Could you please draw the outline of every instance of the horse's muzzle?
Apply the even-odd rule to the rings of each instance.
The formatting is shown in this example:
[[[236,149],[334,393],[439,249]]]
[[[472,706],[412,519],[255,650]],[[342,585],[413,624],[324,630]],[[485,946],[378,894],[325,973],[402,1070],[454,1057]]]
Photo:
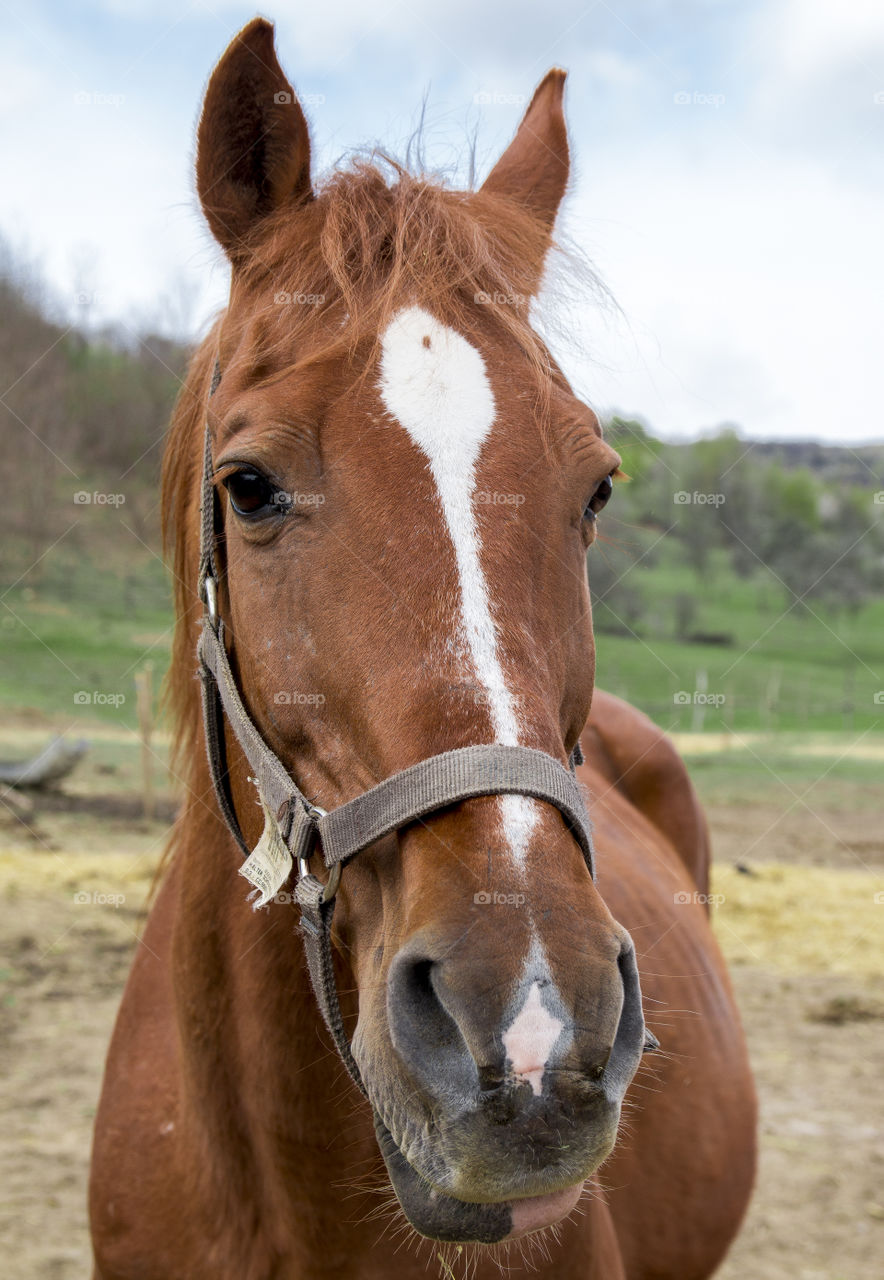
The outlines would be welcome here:
[[[569,1009],[553,980],[524,984],[503,1010],[480,993],[489,991],[489,974],[480,974],[471,986],[454,964],[416,940],[402,948],[391,965],[387,985],[387,1011],[392,1047],[418,1091],[389,1107],[378,1097],[375,1125],[389,1175],[408,1219],[418,1232],[442,1240],[495,1242],[545,1224],[572,1211],[585,1181],[609,1154],[616,1139],[622,1097],[640,1061],[645,1037],[638,977],[632,940],[619,930],[620,952],[611,963],[591,970],[596,990]],[[412,1126],[408,1117],[422,1111]]]

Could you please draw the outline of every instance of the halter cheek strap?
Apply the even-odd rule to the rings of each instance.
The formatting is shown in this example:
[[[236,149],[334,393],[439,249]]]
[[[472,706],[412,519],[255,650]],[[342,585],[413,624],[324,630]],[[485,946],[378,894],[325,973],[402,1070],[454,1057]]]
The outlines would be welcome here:
[[[466,799],[513,793],[549,803],[560,811],[582,850],[590,875],[595,878],[591,828],[574,768],[583,759],[578,746],[572,754],[570,770],[544,751],[519,746],[473,745],[432,756],[389,777],[365,793],[327,813],[314,804],[298,788],[285,765],[264,740],[244,706],[226,653],[224,624],[218,613],[214,486],[210,428],[207,419],[201,497],[199,593],[205,607],[198,649],[204,728],[211,779],[221,813],[247,861],[244,869],[253,883],[261,883],[246,870],[259,852],[277,869],[275,892],[295,861],[300,872],[294,892],[301,910],[301,929],[311,981],[320,1008],[348,1073],[362,1092],[366,1092],[343,1025],[333,967],[331,929],[335,895],[344,863],[378,839]],[[251,767],[265,814],[265,832],[255,850],[250,853],[235,811],[227,766],[224,730],[225,720],[231,727]],[[325,885],[309,871],[309,859],[318,846],[329,874]],[[212,393],[221,379],[216,361]]]

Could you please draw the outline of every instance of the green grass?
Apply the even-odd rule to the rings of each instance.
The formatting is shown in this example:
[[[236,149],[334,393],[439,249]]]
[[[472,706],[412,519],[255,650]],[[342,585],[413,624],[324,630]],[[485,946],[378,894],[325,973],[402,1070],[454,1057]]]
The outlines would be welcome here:
[[[857,734],[846,733],[806,735],[783,733],[741,739],[738,734],[732,747],[721,750],[700,750],[701,738],[681,738],[677,742],[701,799],[707,805],[759,805],[788,803],[791,797],[813,793],[814,805],[857,814],[879,812],[882,770],[884,766],[884,734],[870,732],[857,744]],[[859,753],[864,750],[880,758],[865,758]]]
[[[814,604],[815,615],[802,606],[788,610],[781,587],[763,570],[749,580],[736,578],[717,552],[704,581],[675,559],[679,548],[663,543],[653,567],[635,566],[623,580],[641,591],[644,609],[631,634],[611,634],[612,612],[602,604],[597,607],[597,684],[635,703],[668,731],[853,733],[884,729],[884,600],[873,601],[853,616]],[[172,619],[168,578],[157,557],[127,543],[118,556],[90,557],[61,548],[45,559],[39,580],[9,589],[0,612],[0,705],[135,725],[134,674],[147,658],[153,661],[157,688],[168,661]],[[727,633],[733,640],[728,646],[686,643],[675,638],[674,600],[679,593],[692,595],[697,603],[694,631]],[[720,705],[694,705],[694,694],[705,682],[706,694],[725,699]],[[125,697],[121,706],[95,701],[94,694]],[[616,585],[606,599],[616,613],[619,597]],[[78,691],[92,695],[85,705],[73,702]],[[676,701],[679,692],[689,698],[687,705]]]
[[[128,574],[115,573],[87,560],[70,557],[54,559],[37,585],[14,586],[3,598],[0,620],[3,659],[0,668],[0,704],[7,708],[35,709],[50,715],[105,720],[127,728],[136,725],[134,673],[148,660],[154,664],[154,685],[157,689],[168,665],[172,616],[166,572],[156,559],[146,555],[137,560]]]
[[[762,569],[749,580],[737,578],[717,554],[706,578],[700,582],[689,568],[662,555],[653,568],[635,567],[623,579],[642,593],[644,607],[641,619],[631,627],[635,635],[613,633],[606,628],[617,623],[618,593],[616,585],[597,610],[597,683],[636,704],[668,730],[741,730],[860,731],[884,726],[884,600],[874,601],[852,616],[816,602],[789,609],[783,589]],[[675,638],[674,600],[679,593],[692,595],[697,605],[692,631],[730,635],[729,645],[686,643]],[[696,706],[693,695],[705,683],[706,694],[724,698],[720,705]],[[675,701],[678,693],[689,695],[687,704]]]

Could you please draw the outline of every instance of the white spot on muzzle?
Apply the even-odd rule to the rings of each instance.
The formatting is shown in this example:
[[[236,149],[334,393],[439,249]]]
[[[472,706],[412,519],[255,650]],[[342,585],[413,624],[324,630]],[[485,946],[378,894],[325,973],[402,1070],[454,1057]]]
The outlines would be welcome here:
[[[502,1037],[504,1048],[513,1073],[516,1077],[529,1083],[536,1097],[541,1094],[543,1077],[552,1049],[565,1025],[543,1005],[540,985],[536,981],[531,984],[522,1008]]]
[[[496,408],[482,355],[461,335],[420,308],[412,306],[397,313],[382,337],[380,390],[385,405],[427,457],[456,557],[461,605],[461,623],[477,678],[485,689],[496,741],[505,745],[519,745],[519,728],[514,701],[506,684],[497,649],[497,632],[490,610],[487,587],[480,563],[480,550],[473,507],[476,465],[483,445],[495,421]],[[520,796],[505,796],[500,799],[504,828],[516,862],[522,866],[537,815],[535,802]]]

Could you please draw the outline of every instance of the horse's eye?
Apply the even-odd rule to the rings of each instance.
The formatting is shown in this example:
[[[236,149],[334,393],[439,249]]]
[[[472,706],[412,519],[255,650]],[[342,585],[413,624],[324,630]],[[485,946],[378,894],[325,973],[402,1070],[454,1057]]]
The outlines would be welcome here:
[[[597,515],[606,505],[613,491],[612,476],[608,475],[600,484],[584,510],[584,518],[593,522]]]
[[[245,517],[253,517],[264,513],[275,505],[276,491],[268,478],[255,470],[245,469],[233,473],[224,480],[231,504],[238,515]]]

